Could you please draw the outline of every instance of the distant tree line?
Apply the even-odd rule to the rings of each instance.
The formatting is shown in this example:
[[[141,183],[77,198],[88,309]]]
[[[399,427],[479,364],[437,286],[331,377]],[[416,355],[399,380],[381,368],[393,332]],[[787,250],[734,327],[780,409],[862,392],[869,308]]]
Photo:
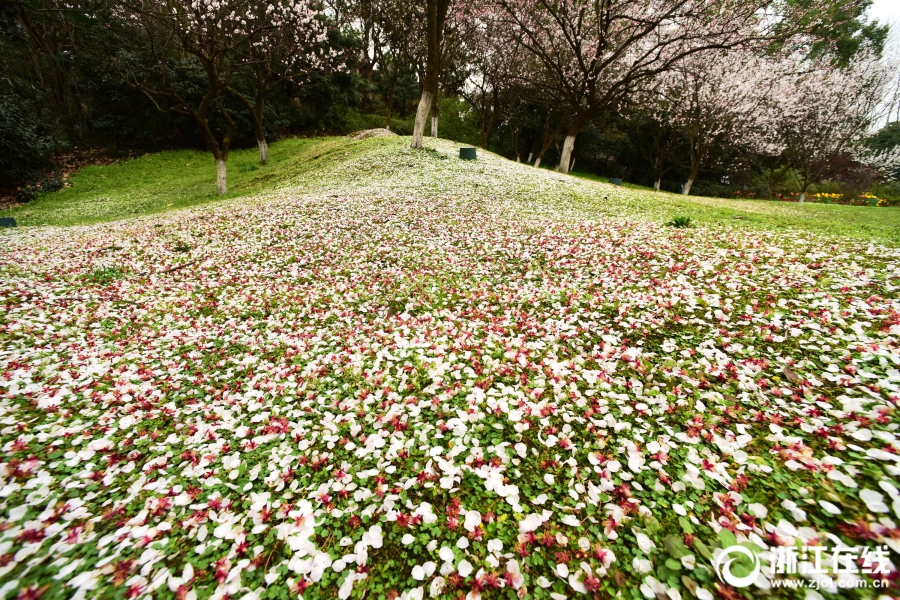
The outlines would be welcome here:
[[[900,126],[892,122],[872,137],[875,126],[899,115],[897,64],[883,58],[889,27],[866,18],[870,0],[474,0],[117,0],[0,0],[0,184],[9,187],[37,178],[61,156],[95,150],[114,155],[177,147],[205,147],[215,160],[218,194],[227,193],[227,156],[232,147],[258,146],[261,164],[268,160],[268,143],[279,136],[332,134],[382,126],[412,137],[411,146],[420,147],[428,134],[492,149],[518,161],[568,172],[573,168],[677,192],[727,196],[737,190],[771,197],[789,189],[803,197],[823,182],[848,188],[871,187],[900,173]]]

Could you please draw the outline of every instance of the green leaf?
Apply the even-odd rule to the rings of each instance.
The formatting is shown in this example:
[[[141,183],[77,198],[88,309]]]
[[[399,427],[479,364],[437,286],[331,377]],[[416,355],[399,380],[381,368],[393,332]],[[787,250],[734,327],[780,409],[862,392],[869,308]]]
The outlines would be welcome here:
[[[681,526],[683,531],[688,534],[694,534],[694,529],[691,523],[688,519],[684,517],[679,517],[679,523]]]
[[[713,559],[712,553],[705,543],[699,540],[695,540],[694,547],[700,555],[709,560]]]
[[[673,558],[670,558],[665,561],[665,566],[670,569],[674,571],[680,571],[682,567],[681,563],[677,560]]]
[[[748,575],[752,572],[752,569],[747,567],[746,565],[740,563],[740,561],[734,561],[731,566],[731,573],[735,576],[740,577],[744,577]]]
[[[740,544],[743,548],[744,547],[748,549],[755,555],[762,551],[762,548],[753,543],[748,541]]]
[[[679,559],[691,553],[684,543],[678,536],[670,535],[664,539],[664,545],[667,552],[675,558]]]
[[[737,540],[734,534],[730,530],[723,528],[719,533],[719,538],[722,544],[722,548],[728,548],[737,545]]]

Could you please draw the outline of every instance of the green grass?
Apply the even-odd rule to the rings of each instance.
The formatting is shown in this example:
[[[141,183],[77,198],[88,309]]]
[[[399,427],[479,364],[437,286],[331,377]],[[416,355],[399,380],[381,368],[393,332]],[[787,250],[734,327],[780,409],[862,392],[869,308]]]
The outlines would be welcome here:
[[[664,224],[682,215],[699,227],[723,227],[784,232],[796,231],[837,237],[876,241],[891,246],[900,245],[900,210],[893,208],[788,203],[775,201],[709,198],[668,193],[628,184],[622,187],[608,186],[606,178],[580,173],[567,176],[509,161],[483,150],[474,164],[456,158],[458,144],[444,140],[426,140],[431,152],[410,151],[407,137],[390,137],[354,141],[344,138],[288,139],[270,145],[270,164],[259,167],[256,148],[232,152],[228,162],[229,198],[270,196],[274,192],[363,195],[398,193],[427,197],[494,195],[523,203],[536,212],[571,215],[579,218],[610,217],[639,218]],[[215,193],[215,167],[210,153],[186,150],[147,155],[112,165],[88,167],[70,177],[71,186],[12,210],[0,211],[0,216],[14,216],[21,225],[72,225],[111,221],[222,201]]]
[[[90,165],[69,178],[69,186],[57,192],[45,194],[24,206],[0,212],[4,216],[14,217],[20,225],[69,225],[102,222],[162,212],[226,199],[251,195],[272,187],[284,178],[286,164],[308,154],[310,149],[320,145],[323,139],[285,139],[271,146],[269,164],[258,166],[258,150],[254,148],[232,151],[228,160],[228,194],[220,198],[216,193],[214,158],[210,153],[192,150],[169,151],[141,156],[110,165]]]
[[[610,177],[598,175],[593,173],[575,170],[570,172],[570,175],[583,179],[605,183],[609,183]],[[623,181],[621,187],[628,189],[652,192],[653,188]],[[553,169],[552,165],[547,168]]]

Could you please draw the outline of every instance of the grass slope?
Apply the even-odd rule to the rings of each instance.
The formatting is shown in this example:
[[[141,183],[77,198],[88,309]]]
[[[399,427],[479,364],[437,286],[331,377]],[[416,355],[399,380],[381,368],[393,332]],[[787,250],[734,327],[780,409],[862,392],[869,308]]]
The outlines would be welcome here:
[[[215,166],[212,156],[207,152],[189,150],[169,151],[146,155],[112,164],[89,166],[72,175],[67,182],[71,185],[55,193],[45,194],[26,205],[2,212],[2,216],[13,216],[23,225],[69,225],[101,222],[157,213],[254,194],[266,189],[278,181],[286,170],[294,170],[296,162],[310,158],[310,151],[322,143],[321,139],[286,139],[272,146],[277,149],[266,166],[259,166],[257,149],[236,150],[231,152],[228,162],[228,193],[223,199],[217,196],[215,190]]]
[[[333,139],[305,145],[268,173],[252,196],[190,207],[136,218],[68,227],[25,227],[0,233],[0,599],[152,598],[158,600],[248,600],[530,598],[553,600],[578,597],[641,599],[821,598],[826,594],[775,585],[786,578],[803,585],[806,577],[763,574],[749,587],[732,587],[716,573],[716,554],[739,544],[749,554],[727,567],[739,578],[751,573],[754,562],[771,565],[778,550],[826,547],[816,584],[851,600],[898,595],[895,554],[873,563],[877,551],[900,552],[900,250],[850,238],[838,240],[812,228],[781,227],[764,211],[756,224],[717,220],[728,205],[685,199],[709,225],[685,230],[663,227],[677,201],[524,167],[488,154],[476,163],[458,161],[453,143],[432,140],[428,151],[410,151],[402,139],[355,142]],[[834,545],[842,544],[840,574],[831,569]]]
[[[457,161],[454,144],[443,140],[426,142],[431,149],[418,154],[407,149],[408,139],[396,137],[353,141],[343,138],[304,140],[291,139],[272,144],[270,165],[258,167],[255,149],[233,152],[229,161],[229,198],[266,195],[285,188],[296,187],[298,193],[340,193],[363,194],[389,189],[460,195],[484,194],[525,201],[553,202],[555,207],[570,211],[576,207],[581,215],[641,218],[664,222],[685,214],[701,225],[739,229],[792,230],[875,241],[890,245],[900,244],[900,211],[892,209],[811,204],[804,205],[758,200],[736,200],[675,195],[632,188],[616,188],[582,176],[565,176],[508,161],[482,150],[476,164]],[[89,167],[71,177],[72,186],[0,215],[16,217],[22,225],[68,225],[107,221],[216,202],[213,164],[207,152],[179,151],[146,156],[110,166]]]

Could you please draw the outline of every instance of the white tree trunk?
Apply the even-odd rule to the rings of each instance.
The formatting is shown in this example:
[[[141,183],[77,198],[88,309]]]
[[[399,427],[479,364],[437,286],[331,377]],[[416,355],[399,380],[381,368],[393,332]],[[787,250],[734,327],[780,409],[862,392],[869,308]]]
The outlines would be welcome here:
[[[802,191],[800,195],[798,204],[801,205],[802,205],[805,199],[805,191]]]
[[[690,191],[693,183],[693,179],[688,179],[686,183],[683,185],[683,189],[682,194],[686,196],[690,194]]]
[[[226,165],[226,161],[223,159],[216,159],[217,173],[217,192],[219,196],[225,195],[227,192]]]
[[[533,156],[533,152],[529,152],[529,154],[526,162],[530,164],[532,160]]]
[[[260,139],[262,140],[258,140],[259,156],[259,165],[266,165],[268,161],[268,148],[267,143],[265,139]]]
[[[436,138],[438,137],[438,123],[439,117],[436,115],[432,115],[431,120],[431,137]]]
[[[521,163],[521,159],[519,155],[516,156],[516,161],[517,163]]]
[[[535,168],[539,168],[540,166],[541,161],[541,157],[539,156],[535,161],[534,166]]]
[[[415,120],[412,143],[410,148],[421,148],[423,144],[423,139],[427,121],[430,115],[432,103],[434,99],[432,93],[426,90],[423,90],[418,107]]]
[[[660,190],[661,185],[661,181],[660,179],[656,179],[654,183],[654,191],[659,192]]]
[[[567,135],[564,142],[557,170],[562,173],[568,173],[570,164],[572,161],[572,153],[574,148],[575,136],[571,135]]]

